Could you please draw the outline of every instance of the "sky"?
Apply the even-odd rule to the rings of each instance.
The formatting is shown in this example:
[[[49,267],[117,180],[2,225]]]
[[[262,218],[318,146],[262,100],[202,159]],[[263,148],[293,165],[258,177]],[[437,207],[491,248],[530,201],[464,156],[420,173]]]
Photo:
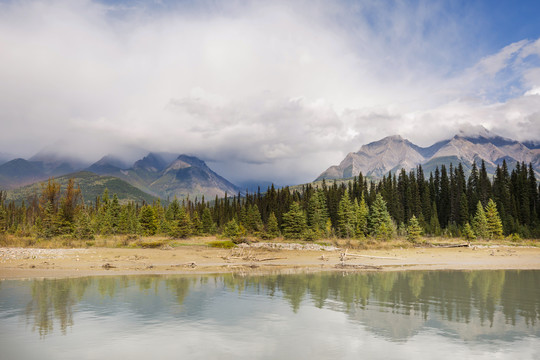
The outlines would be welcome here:
[[[347,153],[357,151],[362,145],[396,133],[423,147],[452,136],[461,128],[480,125],[497,134],[522,141],[540,141],[540,1],[405,1],[279,1],[182,1],[0,0],[0,153],[27,158],[44,149],[94,162],[109,153],[134,160],[148,150],[190,154],[205,159],[212,169],[233,182],[270,181],[283,185],[310,182],[330,166],[339,163]]]

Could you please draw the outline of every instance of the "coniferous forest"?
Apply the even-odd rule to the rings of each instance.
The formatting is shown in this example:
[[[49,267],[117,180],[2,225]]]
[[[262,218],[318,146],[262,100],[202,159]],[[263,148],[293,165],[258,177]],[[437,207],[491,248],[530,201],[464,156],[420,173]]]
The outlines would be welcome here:
[[[202,235],[219,235],[237,241],[250,237],[265,239],[276,238],[314,240],[333,237],[346,238],[373,238],[385,240],[402,235],[414,242],[421,236],[437,236],[460,237],[467,239],[498,239],[510,236],[514,238],[540,238],[540,190],[531,164],[520,163],[510,172],[505,161],[490,179],[483,161],[478,168],[474,163],[470,175],[466,177],[462,164],[438,167],[431,174],[424,174],[421,165],[409,172],[389,173],[379,181],[367,180],[361,173],[347,183],[323,182],[318,188],[309,183],[296,190],[270,187],[264,192],[241,194],[208,200],[202,199],[172,200],[165,203],[158,201],[151,204],[128,203],[122,205],[117,196],[106,191],[94,200],[82,199],[80,188],[71,180],[64,190],[52,178],[41,188],[41,192],[21,204],[6,201],[6,194],[0,191],[0,232],[20,236],[47,239],[59,236],[77,239],[93,239],[95,235],[127,235],[144,236],[161,235],[176,239]]]

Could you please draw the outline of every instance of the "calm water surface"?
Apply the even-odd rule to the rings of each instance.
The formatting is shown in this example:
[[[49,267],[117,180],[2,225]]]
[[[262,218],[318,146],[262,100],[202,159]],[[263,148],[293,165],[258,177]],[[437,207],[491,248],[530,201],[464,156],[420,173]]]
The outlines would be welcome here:
[[[184,358],[211,359],[357,359],[362,358],[413,359],[540,359],[540,271],[439,271],[435,272],[396,272],[353,274],[329,273],[295,275],[241,276],[229,274],[212,276],[132,276],[20,281],[10,280],[0,282],[0,358],[5,360],[18,359],[180,359]]]

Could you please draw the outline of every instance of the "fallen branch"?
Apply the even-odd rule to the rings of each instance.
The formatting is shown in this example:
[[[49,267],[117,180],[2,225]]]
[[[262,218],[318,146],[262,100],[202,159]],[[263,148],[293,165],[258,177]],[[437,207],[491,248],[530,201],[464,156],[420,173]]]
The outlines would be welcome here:
[[[380,266],[369,265],[361,264],[345,264],[339,263],[335,265],[335,268],[344,269],[352,268],[355,269],[369,269],[382,270],[382,267]]]
[[[269,261],[273,260],[288,259],[285,257],[271,257],[273,258],[269,258],[257,259],[255,258],[251,260],[262,262],[260,261]]]
[[[466,243],[464,244],[457,244],[441,245],[437,245],[429,244],[433,247],[438,248],[451,248],[466,247],[470,247],[470,243]]]
[[[382,259],[398,260],[402,260],[402,258],[394,257],[389,257],[377,256],[369,255],[351,254],[346,254],[346,256],[359,257],[365,258]]]

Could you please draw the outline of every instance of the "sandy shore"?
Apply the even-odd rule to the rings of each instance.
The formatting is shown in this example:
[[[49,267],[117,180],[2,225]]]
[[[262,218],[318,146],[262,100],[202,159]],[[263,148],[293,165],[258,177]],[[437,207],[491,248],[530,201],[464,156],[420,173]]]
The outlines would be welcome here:
[[[255,273],[277,272],[342,270],[340,255],[343,250],[335,249],[320,250],[308,249],[279,249],[247,247],[231,249],[219,249],[200,246],[184,246],[172,249],[134,249],[112,248],[67,249],[0,248],[0,279],[59,277],[70,277],[96,275],[215,273],[232,272],[251,272]],[[523,269],[540,269],[540,248],[494,246],[490,247],[448,248],[424,248],[381,250],[349,250],[344,269],[358,271],[435,270]]]

